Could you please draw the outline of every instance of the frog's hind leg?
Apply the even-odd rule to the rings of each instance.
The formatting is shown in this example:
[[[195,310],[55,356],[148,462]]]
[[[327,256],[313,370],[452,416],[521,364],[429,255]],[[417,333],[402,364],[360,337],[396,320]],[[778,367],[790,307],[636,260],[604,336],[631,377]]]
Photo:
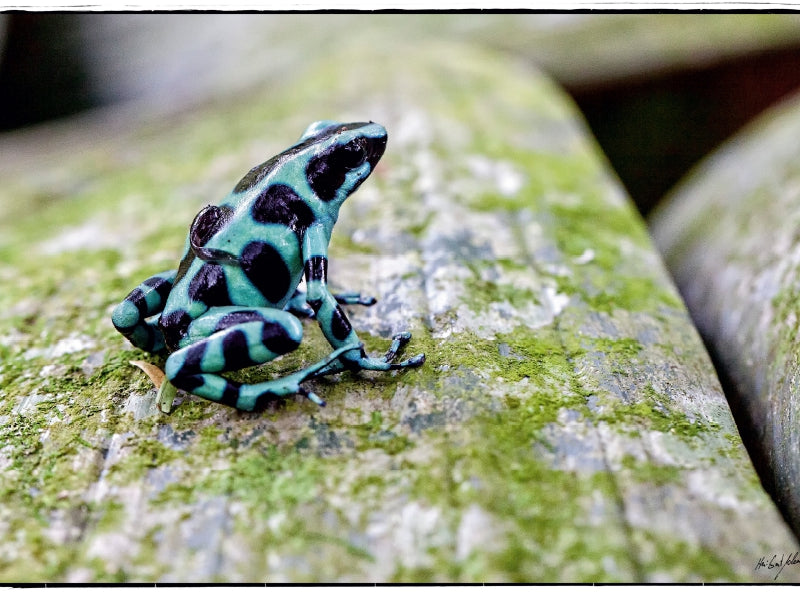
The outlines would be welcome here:
[[[176,387],[207,399],[243,410],[251,411],[272,400],[292,394],[300,394],[320,405],[325,405],[319,397],[304,388],[301,384],[332,362],[341,354],[355,348],[350,346],[333,353],[318,363],[276,380],[252,384],[232,382],[217,373],[234,370],[268,362],[297,348],[302,338],[302,323],[287,311],[269,308],[253,308],[219,307],[210,310],[190,324],[184,346],[170,355],[165,364],[165,375]]]
[[[170,270],[153,276],[147,279],[129,294],[114,310],[112,316],[112,321],[116,329],[136,347],[149,352],[157,352],[165,348],[164,337],[156,323],[171,290],[176,276],[177,270]]]

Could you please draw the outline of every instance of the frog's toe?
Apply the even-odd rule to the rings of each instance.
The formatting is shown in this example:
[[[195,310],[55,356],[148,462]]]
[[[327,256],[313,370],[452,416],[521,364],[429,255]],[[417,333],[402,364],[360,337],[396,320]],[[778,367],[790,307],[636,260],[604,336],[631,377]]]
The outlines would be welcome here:
[[[378,302],[374,296],[363,295],[358,292],[344,292],[339,294],[334,294],[334,298],[341,304],[350,305],[354,305],[371,306]]]
[[[412,336],[410,332],[405,331],[397,333],[393,336],[391,346],[384,356],[383,361],[388,364],[390,370],[394,370],[412,367],[418,367],[425,363],[425,354],[419,354],[407,360],[397,363],[392,362],[400,355],[405,347],[410,341]]]
[[[420,366],[424,364],[426,357],[424,353],[421,353],[411,358],[406,360],[399,363],[392,363],[390,366],[392,370],[407,368],[415,368]]]
[[[405,362],[409,364],[406,366],[413,367],[417,367],[421,366],[425,363],[426,357],[425,353],[420,353],[409,359]]]
[[[289,312],[300,318],[306,318],[313,319],[316,315],[314,311],[311,306],[306,303],[300,305],[296,305],[288,307]]]
[[[390,363],[402,352],[403,348],[407,345],[411,338],[411,332],[404,331],[394,335],[390,347],[383,358],[384,362]]]
[[[326,407],[326,402],[321,398],[313,392],[303,387],[299,387],[298,392],[300,394],[316,404],[320,407]]]

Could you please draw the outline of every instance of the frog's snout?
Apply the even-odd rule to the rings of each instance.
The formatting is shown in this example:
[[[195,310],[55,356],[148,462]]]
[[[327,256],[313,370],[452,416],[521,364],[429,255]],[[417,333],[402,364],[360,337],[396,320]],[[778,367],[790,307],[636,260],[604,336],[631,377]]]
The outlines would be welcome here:
[[[388,137],[384,129],[381,135],[367,138],[368,143],[367,148],[368,160],[371,166],[372,171],[375,167],[375,166],[382,156],[386,148]]]

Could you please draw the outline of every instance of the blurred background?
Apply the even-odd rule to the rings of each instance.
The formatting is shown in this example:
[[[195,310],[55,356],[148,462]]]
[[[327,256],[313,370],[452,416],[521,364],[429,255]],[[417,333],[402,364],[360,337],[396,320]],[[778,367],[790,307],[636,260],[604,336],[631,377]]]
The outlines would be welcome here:
[[[59,14],[15,13],[0,15],[0,136],[39,125],[98,113],[134,115],[147,119],[176,113],[199,103],[218,101],[279,78],[355,30],[374,33],[374,44],[386,36],[396,36],[411,45],[419,38],[437,36],[485,46],[546,71],[573,97],[610,162],[643,214],[647,214],[664,193],[703,156],[770,105],[793,93],[800,85],[800,14],[528,14],[524,15],[488,14],[377,15],[363,14]]]

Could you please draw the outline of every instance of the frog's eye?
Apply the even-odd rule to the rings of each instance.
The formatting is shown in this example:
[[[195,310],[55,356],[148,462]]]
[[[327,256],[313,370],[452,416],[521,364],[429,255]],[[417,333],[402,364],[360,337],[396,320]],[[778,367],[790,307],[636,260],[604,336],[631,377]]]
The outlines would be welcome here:
[[[306,169],[306,175],[310,186],[320,199],[324,201],[332,200],[345,182],[348,171],[352,170],[363,165],[367,159],[367,152],[363,139],[355,139],[345,144],[334,146],[310,159]],[[357,185],[346,192],[351,193]],[[364,180],[368,172],[359,179]]]
[[[365,161],[367,157],[366,150],[360,140],[356,139],[349,142],[335,151],[335,159],[340,165],[347,169],[353,169],[362,165]]]

